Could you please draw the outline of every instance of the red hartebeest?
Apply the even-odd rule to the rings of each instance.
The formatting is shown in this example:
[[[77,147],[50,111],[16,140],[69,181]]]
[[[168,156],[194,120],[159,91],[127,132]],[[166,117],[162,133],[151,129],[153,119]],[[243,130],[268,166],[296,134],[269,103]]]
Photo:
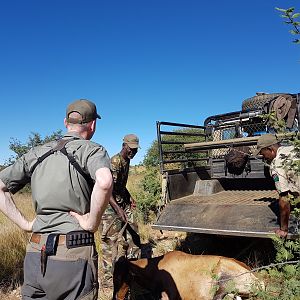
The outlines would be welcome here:
[[[122,256],[118,261],[115,266],[113,278],[114,282],[114,287],[113,300],[124,300],[129,288],[134,289],[134,285],[147,290],[151,295],[150,299],[178,300],[219,300],[224,298],[226,294],[235,291],[240,295],[244,296],[249,294],[253,285],[258,285],[263,288],[263,285],[253,273],[251,273],[249,267],[243,263],[234,259],[220,256],[208,255],[194,255],[188,254],[178,251],[172,251],[162,256],[153,258],[131,261]],[[150,298],[141,296],[135,299],[148,299]],[[131,295],[134,296],[134,291],[131,291]]]

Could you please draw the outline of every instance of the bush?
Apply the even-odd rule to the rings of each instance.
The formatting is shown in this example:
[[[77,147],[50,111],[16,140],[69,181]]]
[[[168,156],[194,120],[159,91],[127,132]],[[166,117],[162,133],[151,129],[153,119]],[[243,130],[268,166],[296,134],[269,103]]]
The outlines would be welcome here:
[[[157,168],[153,167],[148,167],[146,170],[145,176],[141,182],[142,192],[139,199],[137,206],[139,210],[143,214],[144,218],[144,222],[148,222],[149,221],[149,217],[150,211],[156,212],[157,210],[157,206],[159,202],[161,193],[160,180],[159,181],[160,176]]]

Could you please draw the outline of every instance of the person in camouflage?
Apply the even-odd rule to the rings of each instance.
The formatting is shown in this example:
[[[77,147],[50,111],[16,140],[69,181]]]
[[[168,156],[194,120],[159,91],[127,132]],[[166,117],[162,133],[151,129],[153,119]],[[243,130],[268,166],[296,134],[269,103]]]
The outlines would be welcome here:
[[[130,161],[137,153],[139,146],[139,138],[133,134],[129,134],[124,137],[121,152],[111,157],[111,166],[114,182],[112,196],[109,202],[110,204],[102,218],[102,222],[100,230],[102,243],[103,267],[103,284],[109,284],[113,271],[114,264],[120,254],[129,253],[133,251],[132,242],[132,236],[126,234],[125,226],[127,222],[137,230],[137,226],[133,221],[132,211],[136,206],[135,200],[130,194],[126,187],[127,183],[130,163]],[[131,245],[130,249],[127,248]]]

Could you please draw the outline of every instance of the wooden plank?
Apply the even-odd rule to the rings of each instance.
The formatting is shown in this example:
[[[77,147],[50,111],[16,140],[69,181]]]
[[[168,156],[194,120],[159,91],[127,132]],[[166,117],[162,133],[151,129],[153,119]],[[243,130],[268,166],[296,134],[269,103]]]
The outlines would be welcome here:
[[[185,151],[186,150],[204,150],[209,149],[220,148],[223,146],[233,146],[250,145],[254,145],[256,144],[259,137],[260,136],[257,136],[253,137],[248,137],[229,139],[223,140],[213,141],[194,143],[188,143],[184,144]],[[277,134],[278,139],[286,138],[288,139],[296,136],[300,136],[295,132],[287,132],[289,133]]]
[[[215,141],[213,141],[194,143],[184,144],[184,148],[187,150],[193,149],[196,148],[214,148],[218,146],[228,145],[237,144],[254,144],[257,142],[258,138],[258,136],[256,137],[248,137],[231,139]]]

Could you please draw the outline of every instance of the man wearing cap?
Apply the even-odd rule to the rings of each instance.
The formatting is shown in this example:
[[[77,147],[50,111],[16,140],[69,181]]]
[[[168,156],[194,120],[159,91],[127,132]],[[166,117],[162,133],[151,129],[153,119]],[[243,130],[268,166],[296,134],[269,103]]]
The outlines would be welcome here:
[[[122,228],[126,222],[131,221],[132,215],[132,210],[137,206],[134,199],[129,192],[126,187],[129,171],[130,161],[137,153],[139,146],[139,138],[133,134],[129,134],[124,137],[121,151],[111,158],[112,173],[114,182],[112,196],[109,201],[110,205],[107,209],[103,217],[102,227],[101,229],[102,233],[101,238],[104,243],[102,243],[103,249],[103,265],[106,281],[111,279],[114,264],[118,254],[118,247],[122,247],[120,239],[119,234],[121,232]],[[136,223],[132,225],[136,227]]]
[[[111,174],[109,157],[104,147],[90,141],[96,129],[96,119],[100,117],[97,113],[95,104],[85,99],[79,99],[68,106],[64,123],[68,131],[61,140],[52,142],[33,148],[13,164],[0,172],[0,210],[22,229],[28,232],[32,232],[27,248],[24,264],[24,283],[22,287],[22,299],[97,299],[98,290],[97,259],[97,254],[94,241],[94,233],[98,228],[103,213],[109,201],[111,194],[113,181]],[[20,190],[28,183],[31,184],[33,204],[36,214],[35,220],[27,220],[14,204],[12,195]]]
[[[288,226],[291,207],[289,197],[298,197],[300,193],[300,176],[293,170],[287,167],[287,160],[290,161],[298,158],[295,158],[295,151],[294,146],[282,146],[275,135],[271,134],[266,134],[259,137],[257,144],[257,148],[253,155],[261,154],[266,161],[266,162],[270,164],[270,174],[274,181],[277,190],[279,194],[280,223],[280,228],[275,231],[278,236],[282,237],[286,237],[288,233]]]

